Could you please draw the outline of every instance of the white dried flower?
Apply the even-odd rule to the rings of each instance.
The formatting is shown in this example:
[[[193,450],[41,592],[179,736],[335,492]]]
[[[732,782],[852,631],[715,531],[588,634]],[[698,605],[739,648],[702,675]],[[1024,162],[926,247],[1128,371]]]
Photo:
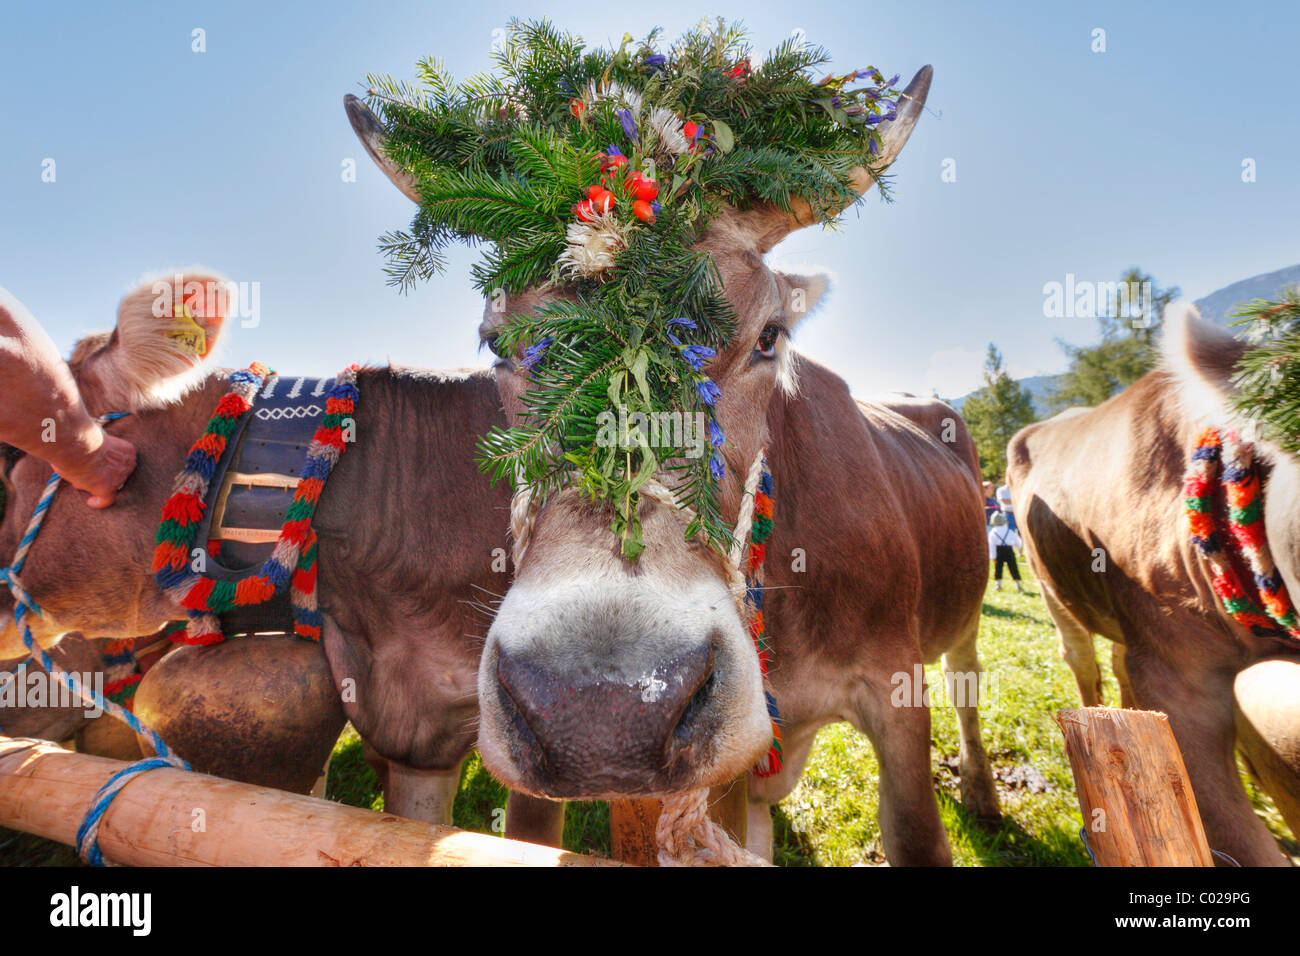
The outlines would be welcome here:
[[[666,108],[656,108],[650,115],[648,123],[657,135],[660,144],[670,153],[675,156],[680,155],[688,150],[689,144],[683,132],[684,123],[676,114]]]
[[[594,106],[602,100],[611,100],[618,108],[630,108],[634,116],[639,112],[641,104],[641,95],[638,91],[624,86],[616,81],[601,86],[598,81],[590,81],[583,92],[582,101],[589,108]]]
[[[591,222],[580,221],[569,224],[566,231],[567,245],[559,260],[560,269],[576,277],[594,278],[613,266],[616,257],[627,246],[627,227],[611,212],[597,217]]]

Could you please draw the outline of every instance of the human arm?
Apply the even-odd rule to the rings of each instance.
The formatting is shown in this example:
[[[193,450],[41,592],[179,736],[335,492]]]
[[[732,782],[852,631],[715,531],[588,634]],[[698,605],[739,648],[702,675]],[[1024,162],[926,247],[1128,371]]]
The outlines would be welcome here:
[[[89,416],[71,373],[50,338],[16,299],[0,288],[0,379],[4,392],[0,405],[0,440],[48,462],[68,483],[90,494],[87,504],[95,508],[107,507],[135,467],[137,453],[131,444],[107,433]]]

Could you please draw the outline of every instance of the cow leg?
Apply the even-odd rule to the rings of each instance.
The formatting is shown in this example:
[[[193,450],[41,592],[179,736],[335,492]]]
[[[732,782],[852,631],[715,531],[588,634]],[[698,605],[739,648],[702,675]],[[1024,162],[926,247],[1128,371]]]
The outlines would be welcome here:
[[[1199,669],[1181,672],[1156,656],[1136,653],[1130,638],[1127,663],[1134,691],[1144,708],[1161,710],[1169,715],[1170,725],[1184,759],[1210,847],[1230,855],[1243,866],[1289,865],[1273,838],[1253,810],[1240,779],[1235,760],[1234,700],[1232,675],[1224,675],[1221,670]],[[1173,641],[1181,639],[1178,631],[1163,635]]]
[[[982,823],[997,823],[1002,818],[990,763],[981,738],[978,709],[984,695],[983,674],[976,647],[978,626],[977,622],[959,644],[947,651],[942,659],[945,677],[952,689],[953,703],[958,722],[960,787],[963,805],[970,814]]]
[[[746,847],[749,851],[769,861],[773,859],[773,830],[772,807],[791,793],[801,778],[820,724],[810,723],[798,727],[786,726],[783,737],[783,767],[778,773],[762,778],[750,774],[748,780]]]
[[[389,760],[388,764],[387,787],[385,794],[385,811],[410,819],[441,825],[451,825],[454,800],[459,787],[460,775],[460,764],[449,770],[420,770]]]
[[[907,704],[895,707],[891,701],[891,674],[896,672],[910,679],[921,667],[920,656],[877,677],[869,677],[859,689],[852,716],[853,724],[870,738],[880,766],[880,791],[879,822],[883,848],[890,865],[951,865],[951,849],[941,821],[932,782],[930,763],[930,714],[928,706]]]
[[[332,754],[327,758],[321,772],[321,774],[312,788],[309,795],[319,799],[324,799],[326,794],[327,789],[329,765],[332,758]]]
[[[1082,702],[1085,707],[1104,705],[1100,672],[1096,659],[1092,633],[1079,622],[1060,602],[1044,582],[1042,588],[1045,604],[1058,632],[1060,653],[1075,677]]]
[[[1112,642],[1111,653],[1112,669],[1119,686],[1122,707],[1126,709],[1133,709],[1137,707],[1125,661],[1126,653],[1126,645],[1119,642]]]
[[[510,791],[508,795],[505,824],[507,837],[532,843],[561,848],[566,806],[565,802],[536,797],[516,791]]]

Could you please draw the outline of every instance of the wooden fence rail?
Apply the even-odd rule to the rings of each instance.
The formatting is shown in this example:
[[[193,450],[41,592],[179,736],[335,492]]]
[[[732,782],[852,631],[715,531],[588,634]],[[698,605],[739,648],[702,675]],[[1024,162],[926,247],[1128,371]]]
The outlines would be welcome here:
[[[177,769],[165,768],[141,773],[120,791],[100,822],[99,845],[106,861],[125,865],[290,866],[616,866],[614,861],[442,826],[434,826],[391,815]],[[75,846],[77,830],[94,795],[110,776],[128,765],[120,761],[67,751],[52,743],[0,736],[0,825]]]

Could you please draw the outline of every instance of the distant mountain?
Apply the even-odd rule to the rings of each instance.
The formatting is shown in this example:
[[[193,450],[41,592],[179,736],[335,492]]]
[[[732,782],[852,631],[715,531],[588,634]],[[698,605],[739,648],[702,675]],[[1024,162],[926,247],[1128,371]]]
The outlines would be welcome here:
[[[1195,301],[1203,318],[1225,327],[1229,326],[1232,320],[1229,316],[1237,307],[1258,298],[1274,299],[1284,287],[1300,283],[1300,264],[1239,281]]]
[[[1300,263],[1294,266],[1240,280],[1195,301],[1203,319],[1228,328],[1233,320],[1228,316],[1240,306],[1257,298],[1274,299],[1283,288],[1300,283]],[[1038,375],[1017,380],[1032,395],[1036,413],[1045,417],[1049,411],[1045,399],[1061,377],[1060,375]],[[972,392],[950,402],[959,413]]]

